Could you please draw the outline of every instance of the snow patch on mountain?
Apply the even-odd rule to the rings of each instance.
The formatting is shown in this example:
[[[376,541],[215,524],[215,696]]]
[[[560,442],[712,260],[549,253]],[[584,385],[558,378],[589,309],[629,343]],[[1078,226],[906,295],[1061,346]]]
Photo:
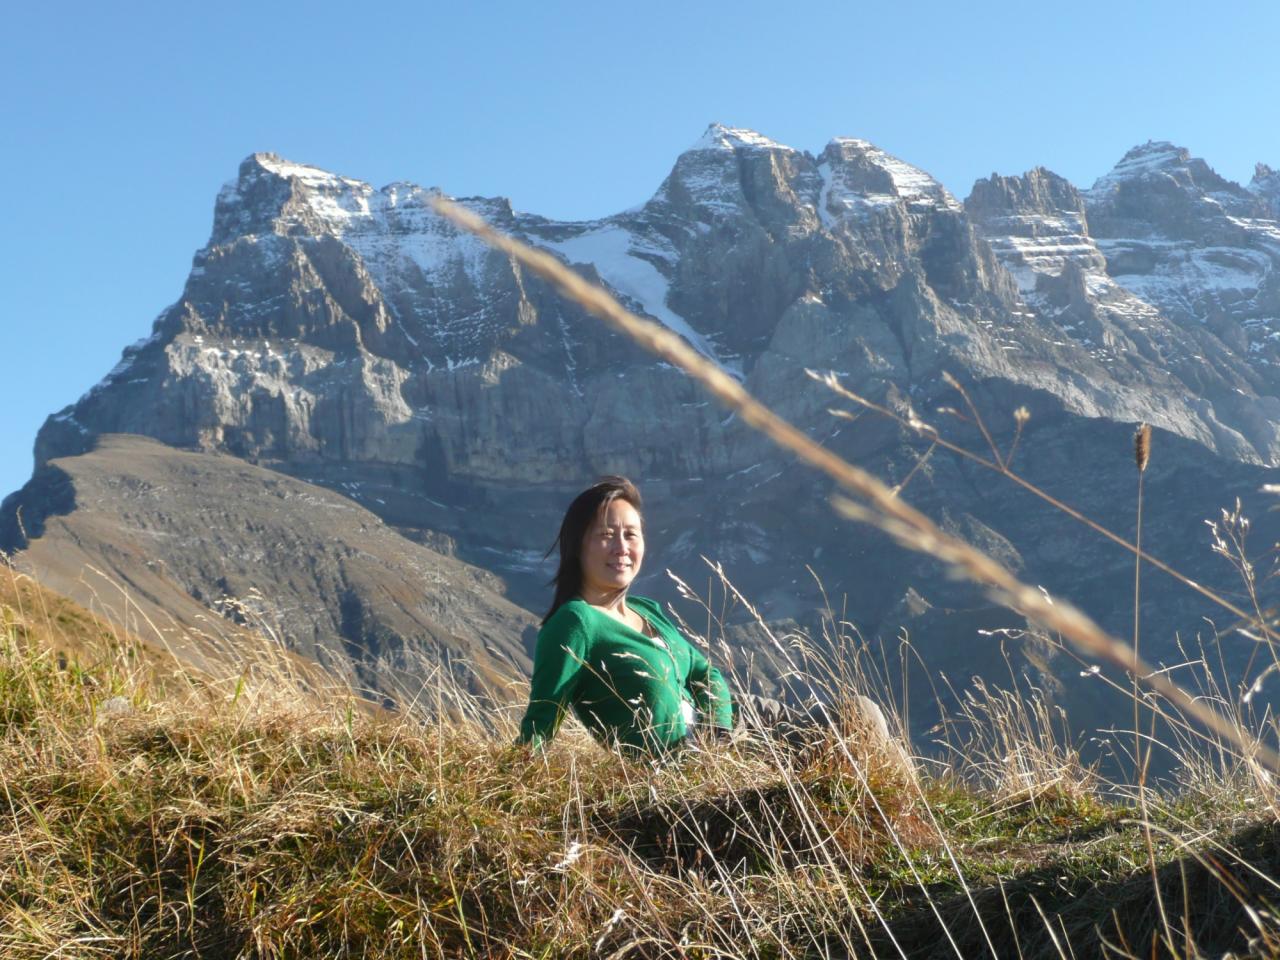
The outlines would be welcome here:
[[[440,281],[453,271],[461,270],[473,285],[482,285],[487,260],[494,255],[490,247],[477,237],[458,230],[427,206],[438,191],[419,191],[406,195],[398,191],[380,192],[368,218],[353,224],[339,236],[359,254],[375,280],[384,291],[402,288],[414,271],[430,282]],[[463,201],[462,206],[474,206]]]
[[[952,208],[958,208],[958,204],[939,182],[924,171],[889,154],[867,141],[854,138],[835,138],[834,142],[838,144],[848,144],[855,147],[874,164],[887,172],[892,180],[896,196],[906,201],[926,201],[931,203],[940,202]]]
[[[1257,295],[1261,279],[1271,269],[1271,258],[1259,251],[1236,247],[1197,247],[1189,243],[1174,248],[1166,247],[1159,264],[1149,273],[1120,273],[1113,276],[1116,281],[1137,295],[1159,306],[1202,321],[1225,294],[1231,303],[1251,299]],[[1133,242],[1121,240],[1103,240],[1098,244],[1111,258],[1133,247]]]
[[[1251,239],[1280,253],[1280,222],[1273,220],[1229,216],[1227,219],[1251,235]]]
[[[309,165],[292,162],[271,154],[260,154],[255,157],[263,169],[302,186],[305,191],[308,205],[326,222],[338,229],[345,223],[370,216],[370,197],[375,194],[371,185],[362,181],[337,175]]]
[[[1086,194],[1090,220],[1115,281],[1157,307],[1178,325],[1208,325],[1234,351],[1256,367],[1275,363],[1276,313],[1280,311],[1280,287],[1275,280],[1280,263],[1280,224],[1267,215],[1272,212],[1265,189],[1269,171],[1261,165],[1248,190],[1219,176],[1204,161],[1165,141],[1134,148]]]
[[[620,225],[605,223],[563,241],[539,240],[541,245],[558,253],[570,263],[591,264],[604,282],[619,294],[639,305],[643,312],[655,318],[682,337],[700,353],[737,378],[742,379],[742,369],[721,359],[709,339],[699,333],[682,317],[669,308],[666,303],[670,283],[651,260],[673,262],[676,253],[669,248],[642,237]]]
[[[1042,218],[1037,225],[1050,232],[1036,236],[1014,235],[988,235],[987,239],[998,259],[1014,277],[1022,295],[1034,294],[1039,276],[1060,276],[1068,264],[1077,264],[1097,272],[1100,251],[1083,234],[1080,223],[1072,224],[1061,218]]]
[[[312,186],[326,186],[340,183],[359,188],[369,186],[362,181],[343,177],[311,165],[293,162],[270,153],[256,155],[259,162],[264,168],[282,177],[298,179]]]
[[[257,154],[252,158],[260,170],[290,182],[295,200],[278,214],[278,226],[296,227],[312,235],[327,235],[340,240],[357,253],[379,286],[393,291],[423,280],[434,283],[461,269],[474,284],[482,280],[486,259],[492,254],[485,243],[471,235],[459,231],[433,211],[429,202],[441,192],[399,182],[377,190],[364,181],[329,173],[313,166],[288,161],[273,154]],[[242,172],[242,182],[225,187],[218,201],[230,209],[247,202],[245,176]],[[459,201],[483,216],[491,216],[490,202],[483,200]],[[244,211],[234,220],[247,225],[255,220]],[[249,234],[244,239],[254,242],[274,237]],[[256,173],[249,173],[250,184]]]

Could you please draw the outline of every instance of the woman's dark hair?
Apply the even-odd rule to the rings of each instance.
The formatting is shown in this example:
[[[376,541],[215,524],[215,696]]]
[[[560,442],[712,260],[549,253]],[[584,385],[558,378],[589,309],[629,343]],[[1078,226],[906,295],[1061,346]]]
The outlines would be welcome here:
[[[544,625],[563,604],[579,596],[582,586],[581,552],[584,539],[594,521],[609,504],[616,500],[624,500],[642,514],[642,503],[639,491],[631,481],[622,476],[604,476],[577,496],[572,502],[565,513],[557,538],[547,552],[547,556],[558,550],[559,562],[557,571],[551,582],[555,587],[553,601],[542,621]]]

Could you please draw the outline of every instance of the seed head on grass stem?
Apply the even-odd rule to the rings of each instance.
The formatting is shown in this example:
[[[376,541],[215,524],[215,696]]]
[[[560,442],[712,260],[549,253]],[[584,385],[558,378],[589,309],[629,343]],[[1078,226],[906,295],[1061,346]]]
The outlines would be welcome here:
[[[1135,461],[1140,474],[1146,470],[1150,456],[1152,429],[1148,423],[1142,423],[1135,432],[1134,443]]]

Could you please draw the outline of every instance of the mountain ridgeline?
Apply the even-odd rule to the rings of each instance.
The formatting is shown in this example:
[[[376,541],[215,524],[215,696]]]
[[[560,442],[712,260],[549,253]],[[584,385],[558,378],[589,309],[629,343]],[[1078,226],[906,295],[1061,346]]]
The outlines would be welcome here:
[[[434,190],[400,182],[381,188],[267,154],[254,154],[218,195],[210,243],[197,252],[183,293],[101,383],[45,423],[36,441],[37,471],[0,514],[0,543],[53,587],[83,598],[87,563],[133,592],[131,602],[190,626],[210,602],[249,593],[272,604],[283,640],[391,703],[442,667],[492,692],[524,672],[551,565],[543,556],[568,497],[602,472],[631,475],[645,492],[649,560],[636,590],[674,599],[666,568],[702,592],[716,562],[774,629],[818,626],[828,605],[874,644],[909,638],[932,674],[1026,676],[1090,723],[1107,713],[1098,683],[1024,619],[877,534],[834,520],[827,485],[717,406],[679,372],[617,336],[521,268],[433,213]],[[1211,553],[1204,523],[1241,496],[1266,525],[1259,492],[1280,454],[1280,176],[1263,165],[1244,188],[1167,142],[1137,146],[1087,191],[1044,169],[980,180],[962,203],[926,173],[859,139],[833,139],[817,157],[748,131],[713,124],[641,207],[592,222],[561,222],[515,211],[503,198],[460,201],[499,229],[550,252],[683,337],[765,403],[834,450],[889,481],[940,524],[1124,634],[1132,625],[1132,555],[988,469],[929,444],[886,417],[832,417],[841,401],[804,371],[834,371],[849,388],[989,458],[988,442],[946,374],[963,383],[1001,455],[1011,450],[1018,406],[1031,411],[1011,466],[1028,480],[1128,539],[1134,534],[1133,426],[1146,421],[1157,430],[1146,490],[1145,547],[1202,584],[1238,592],[1231,566]],[[1154,661],[1184,659],[1176,646],[1231,620],[1175,580],[1150,574],[1144,587],[1144,649]],[[742,681],[771,692],[782,673],[762,628],[736,608],[724,627]],[[1224,637],[1222,656],[1242,674],[1253,650]],[[934,719],[924,707],[910,719],[921,729]]]

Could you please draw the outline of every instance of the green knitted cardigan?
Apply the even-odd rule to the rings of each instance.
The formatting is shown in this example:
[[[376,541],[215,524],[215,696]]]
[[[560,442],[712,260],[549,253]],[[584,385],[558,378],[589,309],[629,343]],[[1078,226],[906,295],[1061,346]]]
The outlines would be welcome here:
[[[578,598],[563,604],[543,626],[537,639],[529,704],[521,725],[520,742],[540,745],[555,735],[569,706],[594,737],[606,745],[623,747],[625,752],[662,753],[682,743],[688,732],[684,703],[691,704],[701,721],[726,730],[733,726],[733,705],[728,685],[706,657],[685,639],[652,599],[630,596],[625,603],[651,625],[657,638],[649,638]]]

